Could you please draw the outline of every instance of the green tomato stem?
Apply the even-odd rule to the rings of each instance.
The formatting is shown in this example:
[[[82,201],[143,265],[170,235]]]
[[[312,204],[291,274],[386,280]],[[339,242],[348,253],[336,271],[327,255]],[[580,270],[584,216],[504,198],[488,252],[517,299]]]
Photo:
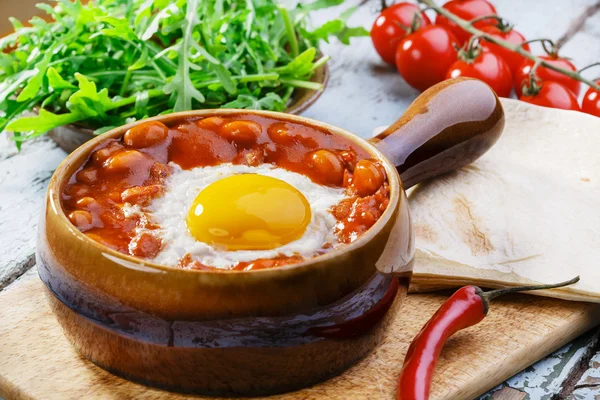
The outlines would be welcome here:
[[[534,96],[540,92],[541,86],[537,84],[536,79],[536,72],[540,65],[540,62],[536,61],[530,71],[528,75],[529,81],[529,87],[525,83],[522,88],[522,92],[524,96]]]
[[[558,52],[558,48],[555,44],[551,39],[543,38],[540,38],[536,39],[528,40],[519,44],[519,46],[523,47],[524,45],[539,42],[541,43],[542,47],[547,54],[552,57],[556,57]]]
[[[478,22],[483,21],[490,19],[494,19],[497,23],[497,25],[503,26],[507,25],[505,23],[506,21],[501,17],[497,15],[483,15],[485,16],[480,16],[470,20],[468,22],[470,26]]]

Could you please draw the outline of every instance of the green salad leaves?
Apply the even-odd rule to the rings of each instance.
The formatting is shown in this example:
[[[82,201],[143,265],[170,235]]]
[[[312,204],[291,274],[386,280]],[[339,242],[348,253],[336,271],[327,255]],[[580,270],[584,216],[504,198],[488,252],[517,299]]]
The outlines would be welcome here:
[[[313,10],[342,4],[343,0],[318,0],[288,9],[270,0],[98,0],[83,4],[78,0],[58,0],[54,7],[43,3],[37,6],[48,14],[50,22],[38,17],[31,18],[28,27],[11,18],[15,32],[0,39],[0,119],[0,129],[14,132],[17,145],[24,140],[41,135],[58,126],[76,123],[95,129],[99,133],[134,120],[170,112],[204,108],[245,108],[283,111],[296,88],[321,89],[321,84],[309,81],[316,70],[329,59],[318,54],[318,42],[334,36],[347,45],[350,37],[369,35],[365,28],[345,26],[352,9],[337,18],[311,30],[307,21]],[[37,109],[37,115],[23,116],[24,111]]]

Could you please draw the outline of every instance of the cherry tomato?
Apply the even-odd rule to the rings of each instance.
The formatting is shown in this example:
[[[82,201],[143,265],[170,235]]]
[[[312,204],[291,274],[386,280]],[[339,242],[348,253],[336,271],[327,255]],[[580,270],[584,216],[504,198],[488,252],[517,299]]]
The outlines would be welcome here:
[[[490,52],[482,52],[473,60],[457,60],[449,69],[445,79],[460,77],[470,77],[482,80],[490,86],[496,93],[499,97],[509,97],[512,90],[512,77],[510,69],[508,65],[502,58],[495,54]]]
[[[551,81],[546,81],[541,84],[539,92],[531,96],[520,95],[519,98],[522,101],[540,106],[554,108],[570,110],[580,110],[575,94],[569,89],[559,83]]]
[[[382,12],[375,21],[371,30],[371,39],[376,50],[383,60],[388,63],[393,65],[395,61],[395,54],[399,41],[410,33],[401,27],[401,25],[410,29],[415,13],[419,13],[421,18],[420,27],[430,26],[431,22],[427,15],[421,12],[417,5],[410,3],[402,2],[391,6],[382,11]]]
[[[587,91],[582,101],[581,111],[595,116],[600,117],[600,92],[591,87]],[[594,83],[600,84],[600,79]]]
[[[514,74],[525,59],[524,57],[512,51],[497,45],[493,43],[482,40],[480,44],[484,51],[489,51],[498,55],[504,59],[513,73]],[[513,29],[507,32],[503,32],[501,29],[494,25],[488,25],[481,28],[480,29],[494,37],[516,44],[520,44],[526,41],[525,37],[520,33]],[[529,51],[530,49],[529,44],[522,45],[523,50]]]
[[[448,69],[457,58],[457,51],[454,46],[456,40],[454,36],[447,28],[437,25],[432,25],[423,28],[409,35],[401,40],[396,51],[396,65],[399,72],[408,84],[414,88],[423,91],[435,84],[444,80]]]
[[[489,15],[496,15],[496,9],[491,3],[485,0],[451,0],[443,5],[443,8],[463,19],[468,21],[478,17]],[[459,26],[442,15],[437,15],[435,23],[447,27],[454,35],[457,39],[460,47],[470,38],[471,34],[463,29]],[[473,26],[480,29],[484,26],[495,23],[496,21],[492,19],[476,22]]]
[[[553,81],[561,84],[572,91],[577,96],[579,95],[581,85],[579,81],[557,72],[540,66],[536,71],[536,76],[541,80],[545,82],[549,81]],[[529,73],[534,63],[533,61],[526,59],[519,67],[513,76],[515,91],[519,97],[521,94],[523,84],[529,80]],[[552,64],[565,69],[573,71],[577,71],[575,65],[565,58],[549,56],[541,56],[540,58],[544,59]]]

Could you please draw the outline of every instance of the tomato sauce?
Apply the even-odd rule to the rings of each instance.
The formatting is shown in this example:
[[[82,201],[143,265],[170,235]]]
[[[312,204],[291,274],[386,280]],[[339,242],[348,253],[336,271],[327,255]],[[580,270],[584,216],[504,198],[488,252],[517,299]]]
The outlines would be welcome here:
[[[169,162],[175,163],[184,169],[229,163],[256,166],[267,163],[307,176],[316,183],[332,187],[345,188],[349,197],[332,208],[331,212],[338,221],[335,232],[340,243],[350,243],[375,224],[387,207],[389,200],[389,187],[383,166],[370,158],[369,154],[351,141],[316,127],[241,113],[222,117],[213,117],[181,120],[168,126],[156,121],[145,122],[132,128],[120,139],[111,139],[103,142],[94,149],[87,160],[70,178],[62,193],[62,205],[70,221],[81,231],[94,240],[122,253],[143,258],[154,258],[164,245],[159,238],[147,233],[135,235],[138,228],[150,231],[159,227],[143,214],[127,215],[124,205],[146,206],[165,192],[165,181],[172,172]],[[300,256],[282,256],[271,259],[261,259],[250,262],[240,262],[231,271],[272,268],[302,261]],[[188,255],[180,260],[178,267],[205,270],[214,270],[194,260]],[[323,247],[322,252],[328,251],[329,247]]]

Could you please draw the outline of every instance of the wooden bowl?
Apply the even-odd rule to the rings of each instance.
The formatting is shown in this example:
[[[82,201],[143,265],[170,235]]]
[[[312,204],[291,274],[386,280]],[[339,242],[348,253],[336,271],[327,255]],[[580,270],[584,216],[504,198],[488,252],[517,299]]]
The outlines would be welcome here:
[[[322,94],[329,80],[329,66],[325,64],[316,69],[311,81],[321,83],[324,87],[320,90],[312,90],[303,88],[299,88],[295,90],[290,100],[291,100],[285,112],[291,114],[300,114],[313,104]],[[79,146],[95,137],[94,130],[78,124],[69,124],[52,129],[47,134],[57,143],[59,147],[69,153],[75,150]]]
[[[397,122],[370,143],[340,128],[298,116],[273,112],[238,110],[200,110],[151,118],[168,124],[183,118],[250,113],[284,121],[298,122],[317,127],[350,140],[381,162],[387,172],[390,189],[390,204],[375,225],[352,243],[323,255],[298,263],[277,268],[226,273],[166,267],[119,253],[88,238],[70,223],[61,208],[60,193],[74,171],[82,165],[95,147],[105,140],[121,137],[133,124],[117,128],[82,145],[59,166],[51,179],[41,219],[37,252],[38,273],[48,289],[48,298],[68,338],[83,355],[103,368],[130,379],[174,390],[233,395],[260,395],[292,390],[321,381],[345,369],[364,356],[380,341],[388,323],[404,298],[412,269],[414,245],[408,205],[401,179],[409,186],[423,180],[470,163],[484,153],[499,138],[504,122],[502,107],[493,91],[481,81],[460,79],[442,83],[424,93]]]

